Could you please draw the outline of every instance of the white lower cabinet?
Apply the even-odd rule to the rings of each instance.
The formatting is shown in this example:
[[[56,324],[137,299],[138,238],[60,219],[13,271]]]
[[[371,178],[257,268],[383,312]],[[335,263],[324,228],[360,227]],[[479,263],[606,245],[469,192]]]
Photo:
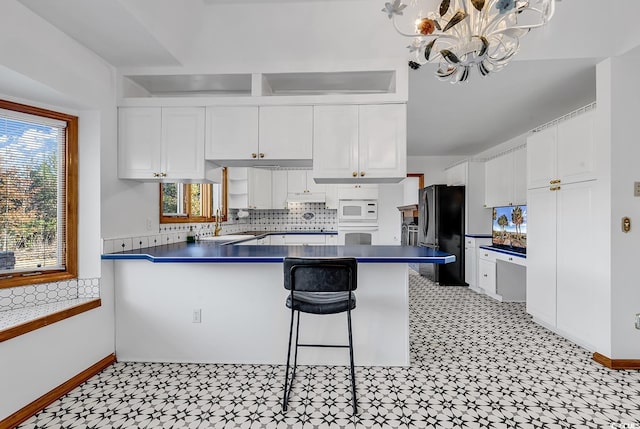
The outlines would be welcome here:
[[[470,289],[474,290],[478,290],[479,286],[478,274],[479,270],[478,265],[478,255],[483,250],[479,249],[479,245],[489,245],[491,242],[491,238],[479,237],[465,237],[465,281],[469,286]]]
[[[321,234],[279,234],[277,235],[270,235],[271,240],[269,244],[274,245],[325,245],[325,235]]]
[[[494,296],[496,293],[496,264],[495,260],[479,258],[478,261],[478,283],[480,288],[488,295]]]
[[[286,234],[285,237],[285,245],[325,245],[325,236],[320,234]]]

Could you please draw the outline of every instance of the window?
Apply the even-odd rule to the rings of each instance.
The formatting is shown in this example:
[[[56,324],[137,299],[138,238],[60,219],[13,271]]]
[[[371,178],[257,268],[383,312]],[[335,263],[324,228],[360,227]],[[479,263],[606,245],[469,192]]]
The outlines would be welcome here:
[[[222,184],[212,184],[194,183],[190,184],[180,183],[166,183],[160,184],[160,223],[169,223],[214,222],[220,217],[220,221],[226,221],[227,206],[226,187],[227,179],[226,167],[223,171]]]
[[[57,112],[0,100],[0,288],[75,278],[77,274],[77,150],[78,118]]]

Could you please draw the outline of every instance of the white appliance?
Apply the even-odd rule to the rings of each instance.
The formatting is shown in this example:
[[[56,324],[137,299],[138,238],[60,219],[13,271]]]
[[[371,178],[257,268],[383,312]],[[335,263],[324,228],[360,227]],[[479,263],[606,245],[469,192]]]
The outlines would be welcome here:
[[[369,199],[345,199],[339,201],[338,216],[338,245],[374,245],[378,244],[378,239],[377,200]]]
[[[379,228],[377,223],[371,223],[362,222],[356,223],[338,224],[338,234],[337,245],[378,245],[378,230]]]
[[[377,200],[363,199],[358,200],[355,199],[351,200],[339,200],[338,217],[338,223],[357,223],[364,222],[377,224]]]

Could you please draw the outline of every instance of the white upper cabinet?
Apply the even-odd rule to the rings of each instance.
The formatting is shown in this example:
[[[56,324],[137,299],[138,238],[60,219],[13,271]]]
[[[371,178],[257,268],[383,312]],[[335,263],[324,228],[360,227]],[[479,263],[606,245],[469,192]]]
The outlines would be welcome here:
[[[523,147],[489,160],[485,163],[485,207],[492,207],[518,205],[526,204],[526,149]]]
[[[207,168],[204,156],[205,122],[205,108],[189,107],[129,107],[119,108],[118,143],[118,170],[119,178],[128,179],[174,181],[205,181],[214,178],[214,168]]]
[[[248,168],[248,190],[249,202],[248,207],[255,209],[272,209],[272,172],[269,170],[261,168]]]
[[[161,108],[119,108],[118,113],[118,177],[124,179],[145,179],[152,178],[161,171],[161,155],[162,147],[160,143],[162,138],[162,123]]]
[[[267,160],[312,160],[313,124],[313,106],[265,106],[260,108],[259,127],[259,158]]]
[[[206,157],[221,164],[239,166],[280,164],[292,166],[310,166],[312,155],[313,111],[311,106],[228,106],[224,107],[207,107],[207,130]]]
[[[357,176],[358,166],[358,106],[348,105],[338,106],[314,106],[314,135],[313,158],[313,174],[316,179],[326,178],[347,177]]]
[[[319,183],[379,182],[398,182],[406,178],[406,104],[388,104],[386,105],[368,105],[314,106],[313,176]]]
[[[388,105],[365,105],[359,107],[359,162],[360,170],[359,177],[364,178],[395,178],[397,182],[406,178],[406,104],[390,104]]]
[[[287,209],[288,183],[288,171],[284,170],[275,170],[270,173],[272,173],[271,182],[272,180],[272,194],[271,196],[272,200],[271,207],[274,209]]]
[[[288,178],[288,193],[292,194],[309,193],[322,193],[326,192],[326,185],[315,183],[312,172],[311,170],[287,170]]]
[[[568,183],[572,183],[596,179],[595,143],[593,129],[594,111],[590,111],[545,129],[530,136],[527,141],[527,154],[528,188],[530,189]]]
[[[237,106],[233,107],[207,107],[206,158],[212,160],[234,160],[251,158],[255,154],[254,158],[258,158],[258,106]]]
[[[260,168],[230,167],[228,170],[228,207],[235,209],[251,208],[252,209],[272,209],[272,175],[270,170]]]

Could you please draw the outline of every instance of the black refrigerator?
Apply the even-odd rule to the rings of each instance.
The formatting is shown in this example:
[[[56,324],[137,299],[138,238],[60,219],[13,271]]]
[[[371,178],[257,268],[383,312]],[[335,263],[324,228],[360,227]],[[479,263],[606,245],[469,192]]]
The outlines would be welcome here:
[[[464,280],[464,252],[465,186],[432,185],[419,190],[418,246],[430,247],[455,255],[457,261],[447,264],[420,264],[419,269],[420,274],[441,285],[467,286]]]

